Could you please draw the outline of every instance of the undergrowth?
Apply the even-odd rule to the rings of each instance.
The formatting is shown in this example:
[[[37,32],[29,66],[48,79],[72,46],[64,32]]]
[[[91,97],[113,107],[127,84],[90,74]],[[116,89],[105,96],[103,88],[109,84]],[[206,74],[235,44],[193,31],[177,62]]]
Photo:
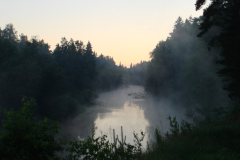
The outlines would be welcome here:
[[[213,123],[205,125],[200,127],[196,127],[192,124],[182,120],[181,125],[176,121],[176,117],[173,118],[169,117],[170,123],[170,131],[164,134],[157,129],[155,131],[155,143],[152,144],[152,147],[148,147],[148,150],[144,153],[142,155],[140,159],[143,160],[147,159],[156,160],[214,160],[240,160],[240,111],[239,107],[235,107],[226,113],[224,118]]]
[[[237,106],[226,112],[224,117],[211,123],[200,126],[194,125],[184,120],[182,120],[180,124],[177,122],[176,117],[168,117],[170,124],[170,130],[164,134],[159,129],[155,129],[155,136],[154,141],[148,144],[146,152],[142,150],[142,142],[146,133],[143,132],[139,135],[134,132],[134,145],[128,144],[124,141],[122,135],[122,143],[117,137],[113,143],[110,143],[105,134],[100,137],[95,137],[95,132],[84,141],[68,141],[65,139],[56,139],[54,135],[58,133],[59,129],[58,123],[47,119],[39,122],[34,119],[31,108],[36,104],[31,98],[29,102],[24,100],[24,106],[18,111],[6,111],[7,118],[3,123],[4,130],[0,133],[0,155],[1,159],[55,159],[76,160],[80,159],[89,160],[151,160],[240,160],[240,108]],[[57,154],[59,152],[63,152],[65,150],[68,156],[64,158]]]

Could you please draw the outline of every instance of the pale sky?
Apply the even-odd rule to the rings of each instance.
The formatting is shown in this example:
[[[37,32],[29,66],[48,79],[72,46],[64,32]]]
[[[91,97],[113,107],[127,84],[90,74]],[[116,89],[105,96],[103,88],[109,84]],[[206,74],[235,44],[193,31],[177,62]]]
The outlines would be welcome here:
[[[100,55],[101,53],[104,55],[113,57],[117,65],[121,62],[124,65],[128,67],[131,63],[135,64],[140,62],[142,60],[149,61],[149,54],[155,47],[159,41],[166,39],[173,28],[174,23],[180,15],[184,20],[190,16],[195,17],[202,15],[202,10],[196,12],[194,4],[195,4],[196,0],[186,0],[182,1],[178,0],[83,0],[43,0],[39,1],[33,0],[0,0],[0,28],[5,28],[6,24],[12,23],[19,34],[23,33],[29,37],[33,36],[37,36],[50,45],[52,50],[56,47],[54,46],[61,41],[61,37],[66,37],[67,39],[80,40],[86,44],[90,41],[94,50]]]

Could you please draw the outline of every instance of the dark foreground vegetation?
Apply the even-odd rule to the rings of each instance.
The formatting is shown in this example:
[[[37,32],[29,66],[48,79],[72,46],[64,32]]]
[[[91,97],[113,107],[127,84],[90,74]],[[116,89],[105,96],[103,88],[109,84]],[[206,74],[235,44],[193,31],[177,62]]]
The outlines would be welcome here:
[[[240,62],[239,51],[240,33],[239,0],[215,0],[205,10],[203,16],[196,18],[190,18],[183,21],[180,16],[175,23],[173,31],[167,39],[158,43],[156,47],[150,54],[151,62],[142,62],[132,66],[128,69],[120,64],[119,66],[115,65],[113,58],[95,53],[90,42],[86,46],[80,41],[68,40],[63,37],[61,43],[57,45],[53,52],[49,50],[48,44],[34,38],[29,41],[22,33],[19,40],[12,24],[7,25],[5,29],[0,31],[0,115],[3,120],[3,127],[0,134],[0,153],[1,159],[76,159],[80,157],[87,159],[159,159],[166,160],[215,159],[224,160],[240,159],[240,106],[239,102],[240,94]],[[135,133],[135,145],[123,144],[116,147],[107,140],[105,135],[95,138],[94,134],[85,141],[74,141],[70,142],[65,138],[56,139],[59,127],[57,122],[51,120],[59,120],[73,115],[83,110],[85,105],[93,103],[99,92],[116,88],[123,84],[133,84],[144,85],[146,92],[158,98],[165,98],[170,100],[178,106],[187,108],[186,117],[188,121],[183,120],[180,125],[175,118],[169,117],[170,129],[167,133],[160,132],[161,128],[155,130],[155,137],[144,152],[141,148],[141,144],[144,134],[140,137]],[[196,5],[197,10],[204,4],[206,0],[197,0]],[[32,99],[23,99],[23,108],[21,99],[26,96],[34,98],[36,102]]]
[[[143,154],[140,159],[163,160],[238,160],[240,157],[240,139],[239,135],[240,131],[240,113],[239,106],[235,107],[237,108],[232,108],[226,115],[223,119],[217,120],[213,123],[199,127],[195,127],[190,124],[186,123],[178,124],[174,120],[170,120],[171,128],[169,133],[165,134],[161,133],[160,130],[156,129],[155,134],[155,138],[153,144],[150,149]]]
[[[11,111],[5,112],[7,119],[3,123],[3,130],[0,135],[0,155],[1,159],[6,160],[13,159],[11,160],[25,159],[34,160],[53,159],[57,159],[76,160],[80,158],[89,159],[135,159],[141,156],[142,152],[141,146],[141,142],[144,137],[144,133],[142,132],[140,137],[134,133],[135,141],[135,145],[126,144],[125,142],[120,143],[120,145],[113,144],[108,141],[106,135],[95,138],[94,129],[92,135],[85,141],[69,141],[64,137],[60,138],[56,138],[56,136],[59,132],[59,127],[58,123],[53,121],[46,118],[41,121],[37,121],[33,116],[32,109],[37,106],[33,99],[23,99],[23,107],[21,107],[19,111]]]
[[[18,111],[11,111],[5,112],[7,119],[4,121],[3,126],[4,130],[0,133],[0,155],[2,160],[15,159],[34,159],[38,160],[47,159],[55,159],[76,160],[80,158],[88,160],[118,160],[122,159],[131,160],[135,159],[168,160],[182,160],[196,160],[210,160],[214,159],[219,160],[236,160],[240,158],[240,111],[239,106],[230,109],[221,119],[217,120],[213,123],[199,127],[197,127],[190,123],[182,119],[181,124],[177,122],[175,117],[173,118],[169,117],[170,125],[170,131],[164,134],[159,131],[162,129],[156,129],[154,138],[148,145],[146,150],[143,151],[141,143],[143,140],[145,135],[142,131],[140,136],[133,132],[135,145],[131,145],[124,142],[117,145],[108,141],[106,135],[102,135],[101,137],[95,137],[94,131],[90,137],[86,140],[68,141],[66,137],[56,138],[56,136],[59,132],[59,124],[46,118],[41,121],[37,121],[33,116],[32,109],[37,105],[33,99],[23,99],[23,107]]]

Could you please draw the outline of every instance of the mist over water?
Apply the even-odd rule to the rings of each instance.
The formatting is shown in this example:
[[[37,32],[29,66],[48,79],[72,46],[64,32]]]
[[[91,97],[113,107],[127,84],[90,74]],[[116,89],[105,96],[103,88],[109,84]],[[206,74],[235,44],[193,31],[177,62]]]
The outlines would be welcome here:
[[[140,133],[141,130],[145,131],[146,127],[150,125],[146,118],[144,116],[144,110],[143,110],[137,105],[131,102],[127,101],[122,108],[117,109],[113,109],[111,112],[103,113],[99,113],[97,118],[94,122],[96,128],[97,128],[96,132],[96,136],[101,136],[101,133],[107,134],[110,141],[111,143],[112,141],[112,137],[113,137],[112,133],[112,129],[116,129],[115,130],[116,135],[118,135],[120,141],[121,137],[121,131],[120,126],[123,126],[123,134],[126,135],[126,142],[128,143],[132,143],[133,145],[133,138],[134,140],[133,132]]]
[[[71,120],[66,121],[61,127],[63,132],[68,136],[72,137],[73,139],[82,138],[86,138],[91,135],[93,127],[96,129],[96,137],[100,136],[103,134],[107,134],[111,143],[112,141],[112,131],[114,128],[116,133],[121,139],[121,126],[123,126],[123,131],[124,137],[126,134],[126,143],[130,143],[133,144],[133,133],[134,131],[140,135],[141,131],[146,132],[146,136],[143,143],[143,147],[146,148],[146,141],[153,138],[153,133],[155,128],[158,127],[160,131],[165,132],[169,129],[169,120],[167,120],[167,116],[177,116],[178,121],[184,118],[185,110],[184,108],[175,105],[169,100],[163,99],[157,100],[150,97],[143,99],[136,99],[128,95],[130,93],[143,93],[145,89],[141,86],[137,86],[131,85],[130,86],[121,88],[113,91],[107,92],[100,94],[95,106],[89,108],[83,113]]]

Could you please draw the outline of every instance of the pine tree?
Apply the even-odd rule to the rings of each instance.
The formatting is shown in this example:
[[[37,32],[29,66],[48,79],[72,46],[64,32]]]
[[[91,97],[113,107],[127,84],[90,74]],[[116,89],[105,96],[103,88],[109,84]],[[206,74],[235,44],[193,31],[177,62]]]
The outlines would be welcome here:
[[[239,0],[231,0],[227,1],[223,0],[215,0],[217,1],[212,1],[210,5],[204,10],[204,19],[200,26],[200,33],[197,35],[200,37],[207,33],[211,28],[216,27],[221,29],[220,33],[211,39],[210,44],[209,42],[210,47],[217,47],[221,48],[221,54],[222,59],[217,62],[223,66],[223,67],[218,73],[223,79],[225,83],[224,88],[229,92],[229,96],[233,99],[237,98],[238,100],[240,97],[240,56],[239,52],[240,32],[239,8]],[[197,11],[205,4],[206,0],[197,0],[195,5]]]

